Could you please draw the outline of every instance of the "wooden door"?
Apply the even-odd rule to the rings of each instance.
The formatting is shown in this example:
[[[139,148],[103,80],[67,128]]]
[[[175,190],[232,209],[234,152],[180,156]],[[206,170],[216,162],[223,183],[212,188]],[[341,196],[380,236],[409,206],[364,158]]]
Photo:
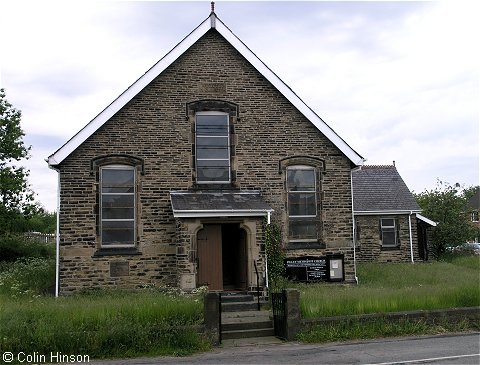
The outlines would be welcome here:
[[[221,225],[205,225],[203,230],[199,232],[197,237],[198,277],[198,286],[207,285],[209,290],[223,290],[222,257],[222,234]]]

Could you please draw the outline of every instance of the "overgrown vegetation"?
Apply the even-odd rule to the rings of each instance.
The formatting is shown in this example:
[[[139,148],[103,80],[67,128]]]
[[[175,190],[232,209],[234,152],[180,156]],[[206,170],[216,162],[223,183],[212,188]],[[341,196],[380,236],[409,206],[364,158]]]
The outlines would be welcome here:
[[[474,307],[480,305],[480,257],[473,255],[447,255],[444,261],[418,264],[383,264],[371,263],[358,265],[359,286],[344,287],[327,285],[298,285],[301,292],[301,308],[302,318],[314,318],[375,313],[383,313],[416,310],[428,310],[461,307]],[[465,320],[454,323],[444,320],[432,324],[425,319],[392,321],[382,317],[366,321],[356,318],[329,324],[316,325],[299,334],[298,339],[305,342],[322,342],[400,336],[437,334],[448,332],[457,332],[480,329],[480,324]]]
[[[284,262],[285,254],[282,248],[282,240],[280,228],[275,224],[272,223],[265,226],[265,248],[268,265],[268,273],[269,287],[272,291],[283,289],[287,280],[284,279],[285,273],[285,269]]]
[[[203,308],[201,296],[185,296],[151,290],[134,292],[113,291],[59,298],[38,298],[28,301],[2,297],[0,316],[0,348],[15,353],[20,352],[46,354],[57,351],[66,354],[85,354],[91,358],[126,357],[156,355],[184,355],[209,349],[208,341],[199,334],[196,326],[203,322]]]
[[[446,253],[449,247],[459,246],[472,239],[480,235],[478,228],[471,224],[470,219],[471,208],[468,207],[468,201],[475,193],[479,188],[478,186],[465,188],[458,184],[451,185],[439,180],[435,189],[425,191],[414,195],[425,216],[438,223],[432,230],[432,253],[435,258],[439,258]]]
[[[136,292],[96,290],[69,297],[54,298],[45,294],[51,291],[55,276],[54,255],[54,246],[12,237],[0,242],[0,348],[15,353],[19,352],[45,354],[58,351],[64,354],[85,354],[91,358],[126,357],[156,355],[183,355],[206,350],[210,347],[208,340],[200,335],[197,327],[203,322],[203,306],[201,292],[194,295],[182,295],[174,291],[143,289]]]
[[[399,311],[437,309],[457,307],[480,306],[480,256],[456,256],[447,261],[413,264],[408,263],[390,264],[380,264],[374,263],[358,264],[359,286],[334,286],[326,284],[301,284],[297,286],[301,292],[301,308],[302,318],[313,318],[343,315],[392,312]]]
[[[386,337],[425,335],[430,335],[446,333],[461,332],[472,330],[472,323],[464,320],[454,323],[444,320],[434,324],[429,323],[425,320],[404,320],[392,322],[386,321],[382,319],[377,319],[366,323],[357,319],[352,319],[333,324],[321,325],[317,325],[305,331],[301,332],[298,336],[298,340],[309,343],[330,342],[360,339],[372,339]]]

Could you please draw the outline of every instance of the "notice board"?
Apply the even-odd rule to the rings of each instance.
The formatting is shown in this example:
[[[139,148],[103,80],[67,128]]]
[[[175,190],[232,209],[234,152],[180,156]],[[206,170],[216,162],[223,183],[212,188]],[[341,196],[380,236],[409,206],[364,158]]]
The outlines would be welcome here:
[[[328,257],[321,257],[305,256],[303,257],[293,258],[289,258],[284,260],[286,270],[286,274],[288,279],[294,281],[302,281],[306,282],[317,281],[324,281],[329,280],[328,271]]]

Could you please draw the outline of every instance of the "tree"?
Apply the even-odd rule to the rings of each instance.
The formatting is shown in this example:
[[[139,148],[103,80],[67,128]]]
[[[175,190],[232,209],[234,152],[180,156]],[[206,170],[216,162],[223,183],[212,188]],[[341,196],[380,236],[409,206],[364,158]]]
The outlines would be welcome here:
[[[459,184],[451,185],[438,180],[436,188],[429,191],[427,190],[419,194],[414,194],[418,203],[427,217],[438,223],[432,230],[432,243],[433,255],[437,258],[446,252],[447,247],[462,245],[475,235],[475,229],[470,223],[469,218],[467,202],[473,188],[462,188]]]
[[[4,234],[15,230],[15,226],[14,222],[21,216],[29,215],[32,208],[33,194],[28,184],[27,179],[29,172],[26,168],[16,165],[21,161],[29,158],[30,147],[25,146],[23,141],[24,133],[20,125],[21,119],[21,112],[13,107],[7,100],[4,88],[0,90],[0,234]]]

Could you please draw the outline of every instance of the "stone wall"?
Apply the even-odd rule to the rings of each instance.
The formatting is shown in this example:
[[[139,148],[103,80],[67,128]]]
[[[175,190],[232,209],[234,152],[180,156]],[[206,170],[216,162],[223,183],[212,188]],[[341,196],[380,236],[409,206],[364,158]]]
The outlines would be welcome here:
[[[260,190],[265,200],[274,210],[272,221],[280,225],[285,233],[286,211],[285,176],[279,169],[280,160],[296,156],[305,156],[321,159],[325,167],[321,174],[320,195],[323,250],[289,250],[288,255],[335,253],[344,253],[347,279],[351,281],[353,273],[352,228],[350,177],[350,161],[314,126],[232,47],[215,30],[211,30],[126,105],[60,164],[61,191],[60,218],[60,291],[64,293],[92,287],[113,287],[132,288],[148,285],[193,287],[195,276],[191,246],[193,232],[187,223],[174,219],[168,191],[189,189],[195,187],[192,153],[194,143],[193,120],[187,113],[187,104],[201,100],[222,100],[238,106],[238,116],[232,119],[232,144],[235,148],[231,169],[235,171],[234,188]],[[126,157],[136,160],[137,242],[134,250],[101,250],[98,228],[99,223],[98,170],[95,161],[105,155],[112,162],[117,158],[121,161]],[[253,234],[258,238],[261,234],[258,230]]]
[[[357,231],[356,254],[356,258],[357,262],[407,262],[411,261],[410,239],[409,230],[409,224],[408,215],[389,216],[365,215],[363,216],[355,215],[356,226],[359,233]],[[379,222],[381,218],[393,218],[398,220],[400,237],[400,245],[397,247],[382,247],[382,242],[380,234],[380,224]],[[416,218],[414,214],[411,217],[412,241],[414,261],[419,261]]]

